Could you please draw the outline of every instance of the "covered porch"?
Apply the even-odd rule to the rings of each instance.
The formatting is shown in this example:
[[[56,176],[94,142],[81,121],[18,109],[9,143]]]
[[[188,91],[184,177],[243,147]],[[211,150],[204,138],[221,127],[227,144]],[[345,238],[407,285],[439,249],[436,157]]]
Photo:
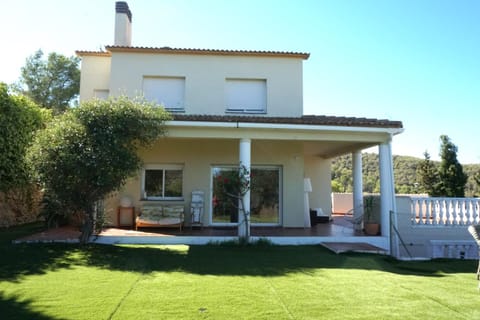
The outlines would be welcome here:
[[[181,230],[177,228],[141,228],[137,231],[127,227],[120,228],[116,227],[107,227],[99,234],[92,237],[91,242],[109,244],[200,244],[215,243],[238,239],[238,228],[233,227],[185,227]],[[315,244],[335,241],[350,242],[361,241],[378,245],[384,243],[381,236],[366,236],[362,231],[354,230],[349,217],[344,215],[333,215],[333,219],[329,222],[317,224],[308,228],[260,227],[252,227],[251,231],[253,240],[268,239],[273,243],[286,245],[293,244]],[[15,240],[16,243],[74,243],[78,242],[80,231],[78,227],[66,226],[47,230]]]
[[[147,166],[140,176],[129,182],[117,197],[110,198],[107,206],[110,212],[116,212],[123,195],[132,198],[136,215],[141,214],[143,205],[165,205],[172,203],[185,209],[185,230],[179,234],[174,230],[160,230],[163,242],[167,236],[171,242],[207,243],[213,241],[224,241],[220,239],[207,240],[209,236],[223,237],[227,240],[250,233],[253,238],[267,238],[275,243],[306,244],[327,241],[337,241],[356,242],[363,229],[353,230],[353,223],[346,226],[334,220],[329,226],[310,226],[309,209],[320,209],[325,214],[330,216],[332,212],[331,197],[331,159],[339,155],[353,153],[354,197],[353,213],[356,219],[363,214],[361,150],[378,145],[380,158],[381,208],[381,237],[371,237],[373,242],[381,242],[381,247],[389,250],[390,225],[389,212],[394,210],[394,198],[391,144],[392,136],[402,131],[401,123],[383,120],[310,116],[295,118],[240,117],[226,116],[197,116],[175,115],[174,120],[168,123],[168,136],[141,154]],[[263,192],[251,190],[245,194],[243,207],[264,213],[250,216],[252,220],[245,223],[243,215],[238,215],[238,220],[234,220],[235,212],[219,210],[216,182],[220,177],[224,180],[229,169],[241,164],[257,177],[257,185]],[[162,172],[175,171],[179,181],[176,199],[149,198],[145,176],[149,170]],[[204,193],[203,210],[199,221],[204,228],[199,231],[195,229],[188,233],[192,215],[190,211],[192,202],[190,196],[197,191]],[[269,177],[272,183],[258,184],[260,177]],[[309,179],[311,186],[308,190],[304,189],[304,179]],[[104,234],[105,238],[115,242],[115,235]],[[273,186],[272,190],[265,191],[268,185]],[[137,239],[149,236],[144,234]]]
[[[251,227],[251,241],[266,240],[273,244],[280,245],[313,245],[331,243],[353,244],[360,243],[371,246],[375,252],[388,253],[390,244],[388,238],[381,236],[368,236],[363,231],[354,229],[349,217],[342,215],[333,215],[333,219],[329,222],[316,224],[308,228],[260,227],[260,226]],[[198,245],[211,244],[238,240],[238,227],[196,227],[192,228],[186,227],[181,230],[177,228],[144,228],[137,231],[123,228],[106,228],[97,236],[92,238],[92,242],[103,244],[175,244]]]

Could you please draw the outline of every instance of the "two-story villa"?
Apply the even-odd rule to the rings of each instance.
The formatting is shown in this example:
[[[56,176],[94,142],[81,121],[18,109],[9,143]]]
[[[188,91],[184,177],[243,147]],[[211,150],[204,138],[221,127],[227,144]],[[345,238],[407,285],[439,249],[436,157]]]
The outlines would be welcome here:
[[[307,53],[260,51],[252,51],[135,47],[131,46],[131,13],[126,2],[116,2],[115,43],[102,52],[77,51],[82,60],[80,100],[122,95],[134,96],[141,95],[160,103],[173,114],[173,120],[167,123],[168,134],[149,149],[142,152],[145,165],[137,177],[128,182],[115,199],[108,201],[112,222],[121,197],[129,196],[138,212],[146,202],[178,203],[185,207],[187,226],[189,221],[191,195],[193,191],[204,191],[204,211],[201,218],[204,226],[235,226],[238,218],[231,213],[232,208],[222,202],[215,183],[219,176],[225,176],[241,163],[251,168],[252,182],[250,193],[251,225],[273,226],[289,228],[309,227],[305,212],[310,208],[321,208],[325,214],[331,213],[331,158],[348,153],[353,153],[355,207],[362,205],[361,149],[379,145],[381,185],[382,236],[389,238],[389,211],[395,209],[391,146],[392,136],[403,131],[401,122],[372,119],[303,115],[302,63],[310,57]]]

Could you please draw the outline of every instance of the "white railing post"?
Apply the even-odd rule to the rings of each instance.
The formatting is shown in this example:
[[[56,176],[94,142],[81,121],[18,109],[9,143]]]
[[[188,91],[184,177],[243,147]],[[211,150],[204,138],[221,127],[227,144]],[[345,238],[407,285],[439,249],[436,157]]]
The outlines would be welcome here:
[[[412,198],[410,198],[410,221],[413,226],[415,224],[416,208],[416,200]]]
[[[472,211],[471,224],[475,224],[480,222],[479,219],[480,201],[479,199],[476,199],[474,202]]]
[[[417,197],[410,199],[411,217],[411,224],[415,226],[462,226],[480,223],[480,198],[421,198]]]
[[[459,224],[462,225],[466,225],[467,223],[467,217],[468,207],[470,203],[468,199],[466,199],[463,203],[459,204],[460,210],[461,212]]]
[[[476,205],[474,200],[470,200],[467,212],[467,224],[473,224],[474,222],[474,215],[476,207]]]

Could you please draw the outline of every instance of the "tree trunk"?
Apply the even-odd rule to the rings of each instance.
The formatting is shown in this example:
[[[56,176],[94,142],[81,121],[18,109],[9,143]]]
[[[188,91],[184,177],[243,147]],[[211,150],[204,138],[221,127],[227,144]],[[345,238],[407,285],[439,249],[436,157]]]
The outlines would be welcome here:
[[[239,214],[238,223],[239,223],[238,228],[238,232],[239,242],[241,243],[248,244],[250,241],[250,221],[249,212],[245,210],[245,206],[243,197],[240,197],[239,201],[239,205],[238,216]]]
[[[84,223],[82,227],[82,232],[79,239],[81,244],[85,244],[89,242],[90,237],[93,233],[93,225],[94,221],[93,216],[93,210],[90,210],[84,214],[85,218]]]

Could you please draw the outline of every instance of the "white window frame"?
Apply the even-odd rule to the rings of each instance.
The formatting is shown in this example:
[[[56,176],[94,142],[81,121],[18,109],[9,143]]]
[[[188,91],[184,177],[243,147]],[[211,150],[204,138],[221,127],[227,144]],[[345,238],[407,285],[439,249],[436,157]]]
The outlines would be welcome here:
[[[142,86],[143,93],[146,99],[157,103],[163,106],[167,110],[173,112],[183,112],[185,109],[185,91],[186,79],[185,77],[163,76],[144,76]],[[162,86],[176,93],[169,95],[167,99],[170,100],[173,98],[176,102],[171,103],[171,101],[161,101],[161,92],[159,93],[156,91],[162,90]],[[153,81],[157,81],[158,88],[155,88]],[[149,89],[151,85],[151,91]]]
[[[264,114],[267,112],[267,79],[239,78],[225,78],[225,99],[226,113],[241,113]]]
[[[142,170],[141,181],[141,196],[142,200],[184,200],[184,180],[183,182],[184,167],[183,165],[175,164],[146,164]],[[165,172],[169,170],[182,171],[182,195],[179,197],[170,197],[160,196],[162,197],[154,196],[147,196],[145,191],[146,173],[147,170],[163,170],[162,187],[163,193],[165,193]]]

